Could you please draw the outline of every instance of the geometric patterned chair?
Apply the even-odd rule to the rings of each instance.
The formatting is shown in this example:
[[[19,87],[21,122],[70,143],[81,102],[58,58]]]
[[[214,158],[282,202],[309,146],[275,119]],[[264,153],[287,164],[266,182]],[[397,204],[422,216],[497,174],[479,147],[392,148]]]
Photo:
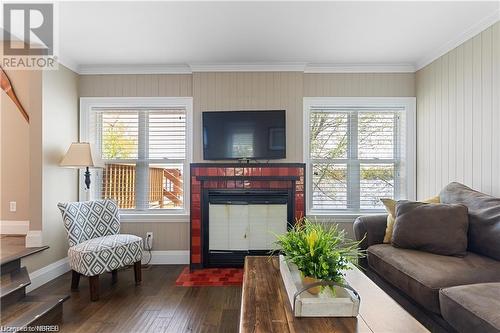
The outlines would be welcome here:
[[[112,199],[101,200],[82,202],[60,203],[58,204],[68,236],[69,246],[68,254],[69,264],[72,271],[72,290],[78,290],[80,275],[89,277],[90,295],[91,301],[97,301],[99,297],[99,274],[112,271],[112,283],[117,282],[117,270],[122,267],[134,264],[135,281],[136,285],[141,283],[142,238],[134,235],[124,234],[119,234],[120,228],[120,219],[118,206]]]

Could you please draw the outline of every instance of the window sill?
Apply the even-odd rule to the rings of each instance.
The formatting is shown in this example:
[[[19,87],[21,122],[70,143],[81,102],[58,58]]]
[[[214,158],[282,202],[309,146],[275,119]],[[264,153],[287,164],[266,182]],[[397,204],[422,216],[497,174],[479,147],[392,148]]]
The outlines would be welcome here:
[[[341,223],[352,223],[358,216],[373,215],[386,214],[386,212],[382,210],[378,211],[362,212],[353,213],[344,212],[333,212],[315,211],[311,211],[307,212],[307,217],[312,220],[317,220],[317,222],[322,222],[326,223],[330,222]]]
[[[122,223],[190,223],[190,218],[189,214],[143,214],[141,213],[127,214],[121,213],[120,218]]]

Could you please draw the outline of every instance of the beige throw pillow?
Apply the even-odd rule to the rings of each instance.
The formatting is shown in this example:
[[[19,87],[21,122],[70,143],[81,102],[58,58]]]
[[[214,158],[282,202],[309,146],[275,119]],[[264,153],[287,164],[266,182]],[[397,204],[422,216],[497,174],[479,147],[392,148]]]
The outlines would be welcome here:
[[[392,199],[380,198],[381,202],[383,203],[388,214],[387,219],[386,231],[383,242],[386,243],[391,243],[394,226],[396,214],[396,201]],[[435,196],[422,201],[420,202],[427,203],[440,203],[440,199],[439,196]]]

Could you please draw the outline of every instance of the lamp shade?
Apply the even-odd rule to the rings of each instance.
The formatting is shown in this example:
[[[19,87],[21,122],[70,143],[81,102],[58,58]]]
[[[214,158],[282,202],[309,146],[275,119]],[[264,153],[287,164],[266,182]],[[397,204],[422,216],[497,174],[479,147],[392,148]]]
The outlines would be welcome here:
[[[72,143],[61,162],[60,161],[60,166],[65,167],[81,168],[84,167],[98,167],[97,163],[93,157],[90,144],[88,143]]]

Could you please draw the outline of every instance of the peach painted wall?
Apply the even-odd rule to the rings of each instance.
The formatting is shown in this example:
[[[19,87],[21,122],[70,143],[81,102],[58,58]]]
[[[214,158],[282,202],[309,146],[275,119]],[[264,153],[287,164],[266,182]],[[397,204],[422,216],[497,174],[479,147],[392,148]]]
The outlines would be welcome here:
[[[1,102],[0,122],[1,126],[0,138],[1,143],[0,190],[0,220],[17,221],[27,221],[31,219],[30,200],[30,146],[31,142],[30,135],[32,128],[25,120],[11,99],[2,91],[0,96]],[[37,117],[41,112],[41,71],[15,70],[5,70],[19,99],[28,114],[37,121]],[[9,201],[15,201],[17,205],[17,212],[9,212]],[[35,123],[34,127],[39,126]]]

